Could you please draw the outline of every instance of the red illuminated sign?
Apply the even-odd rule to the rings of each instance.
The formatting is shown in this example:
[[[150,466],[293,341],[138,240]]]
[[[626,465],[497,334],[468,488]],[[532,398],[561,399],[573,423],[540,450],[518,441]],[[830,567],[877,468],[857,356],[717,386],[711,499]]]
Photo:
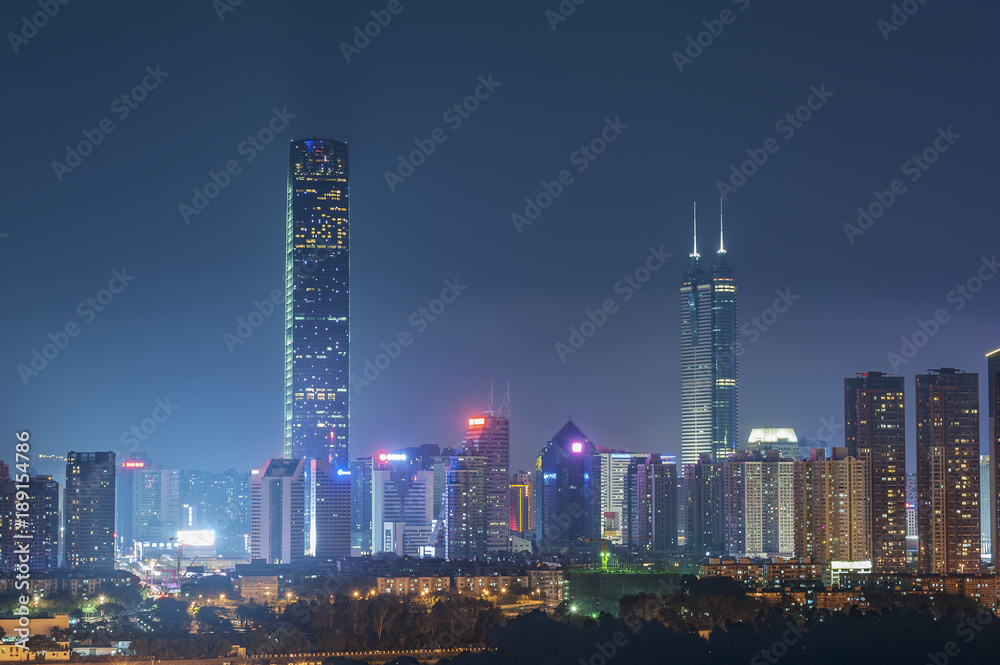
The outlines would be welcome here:
[[[122,463],[124,468],[144,468],[144,462],[140,461],[126,461]]]

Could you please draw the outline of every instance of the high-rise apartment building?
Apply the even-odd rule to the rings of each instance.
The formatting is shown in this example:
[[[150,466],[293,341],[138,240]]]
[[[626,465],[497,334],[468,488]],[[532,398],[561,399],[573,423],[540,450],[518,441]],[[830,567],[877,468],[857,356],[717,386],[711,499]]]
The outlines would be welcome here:
[[[625,518],[627,522],[627,542],[631,551],[642,553],[663,553],[676,551],[678,534],[677,479],[677,466],[673,457],[651,454],[644,457],[633,457],[628,470],[625,485]]]
[[[686,510],[685,547],[698,556],[716,556],[728,553],[725,522],[724,467],[723,462],[714,462],[710,454],[703,454],[699,463],[685,466],[684,497],[687,503]]]
[[[601,495],[602,527],[603,537],[615,545],[620,545],[628,541],[628,517],[625,513],[626,493],[626,485],[630,466],[633,460],[633,454],[625,452],[600,452],[601,466]]]
[[[904,379],[874,371],[845,379],[845,445],[848,455],[864,463],[866,493],[870,500],[867,504],[871,558],[874,572],[906,572],[906,465],[905,446]]]
[[[979,419],[978,374],[943,368],[916,377],[916,435],[919,539],[918,568],[920,572],[943,574],[957,573],[968,574],[980,571]]]
[[[709,270],[703,269],[697,247],[697,224],[695,216],[693,249],[681,289],[681,379],[682,461],[683,465],[696,464],[702,454],[711,454],[719,462],[737,447],[737,355],[736,344],[737,322],[737,289],[732,269],[729,265],[724,247],[720,213],[720,244],[715,265]]]
[[[510,446],[509,389],[500,408],[494,409],[492,386],[486,409],[481,416],[474,416],[468,419],[468,427],[463,444],[463,450],[466,455],[485,457],[488,461],[486,484],[486,535],[488,551],[509,551],[509,452]]]
[[[267,563],[278,564],[295,563],[305,556],[305,464],[303,459],[270,459],[262,468],[251,470],[251,558],[264,559]]]
[[[823,449],[816,449],[809,459],[795,462],[795,555],[808,556],[821,563],[870,561],[870,539],[868,531],[870,510],[867,482],[869,476],[864,468],[866,463],[849,456],[846,447],[836,447],[831,457],[826,458]]]
[[[328,460],[337,469],[348,469],[350,376],[349,369],[349,229],[349,165],[347,144],[331,139],[310,139],[291,142],[290,146],[287,194],[285,288],[285,430],[284,455],[285,459]]]
[[[64,494],[64,528],[65,542],[64,555],[65,565],[70,568],[114,569],[114,545],[116,466],[114,452],[78,452],[72,451],[67,454],[66,475],[66,486]]]
[[[980,492],[981,526],[980,530],[981,558],[988,560],[992,560],[992,526],[993,500],[991,502],[993,482],[991,478],[991,455],[980,455]]]
[[[18,545],[27,545],[29,549],[27,560],[28,569],[32,572],[52,572],[59,568],[60,525],[60,485],[50,476],[39,475],[30,478],[25,482],[15,482],[0,468],[0,572],[13,576],[24,562]],[[28,497],[27,520],[18,521],[17,515],[25,512],[17,510],[19,490],[26,492]]]
[[[765,455],[743,451],[738,451],[724,462],[724,483],[725,527],[729,554],[736,556],[791,556],[794,551],[795,496],[794,491],[794,462],[782,460],[778,451],[770,451]]]

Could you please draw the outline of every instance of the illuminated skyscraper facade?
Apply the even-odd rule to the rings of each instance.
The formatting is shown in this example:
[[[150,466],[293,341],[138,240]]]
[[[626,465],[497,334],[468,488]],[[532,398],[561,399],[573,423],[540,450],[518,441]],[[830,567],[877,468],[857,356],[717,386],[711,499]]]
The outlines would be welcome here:
[[[718,461],[722,461],[736,448],[737,432],[737,351],[736,347],[737,317],[736,309],[737,287],[724,247],[720,215],[720,243],[715,265],[709,270],[703,269],[697,247],[697,225],[695,220],[694,246],[681,288],[681,351],[682,465],[696,464],[702,454],[710,454]]]
[[[989,519],[992,561],[995,565],[1000,563],[1000,472],[1000,413],[1000,347],[987,354],[987,409],[989,442],[987,448],[990,461],[990,481],[989,494],[983,496],[983,505],[988,501],[990,505],[990,514]]]
[[[328,460],[338,469],[348,469],[350,376],[349,369],[349,222],[348,149],[345,143],[327,138],[292,141],[290,148],[287,197],[285,284],[285,338],[284,455],[285,459]]]
[[[980,571],[980,523],[978,374],[943,368],[916,377],[916,434],[919,548],[918,553],[918,571],[939,574],[968,574]]]
[[[302,459],[271,459],[261,468],[251,470],[251,558],[262,559],[271,564],[286,564],[298,562],[304,557],[305,525],[305,504],[305,465]]]
[[[487,461],[485,493],[486,509],[486,542],[488,552],[509,550],[509,501],[510,493],[509,470],[510,427],[508,401],[509,393],[499,409],[494,409],[492,390],[486,408],[481,416],[475,416],[468,419],[468,426],[463,445],[464,454],[485,457]]]
[[[861,468],[866,475],[864,480],[868,497],[868,532],[871,542],[869,546],[874,572],[905,572],[907,563],[906,548],[906,469],[905,448],[904,377],[889,376],[880,372],[869,372],[845,380],[845,445],[848,455],[863,463]]]
[[[587,540],[596,541],[602,539],[601,488],[601,457],[595,445],[570,421],[543,447],[536,460],[536,544],[542,554],[549,554],[579,546]]]
[[[114,452],[71,452],[67,454],[66,475],[66,486],[64,494],[65,563],[68,568],[114,569],[114,532],[115,524],[116,456]]]

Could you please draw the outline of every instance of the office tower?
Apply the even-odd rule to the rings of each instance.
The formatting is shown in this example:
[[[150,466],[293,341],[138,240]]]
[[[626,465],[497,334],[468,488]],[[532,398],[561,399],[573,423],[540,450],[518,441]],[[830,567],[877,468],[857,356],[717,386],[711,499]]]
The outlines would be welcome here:
[[[723,237],[722,202],[720,198],[720,244],[716,254],[716,262],[711,271],[712,293],[712,424],[713,452],[717,460],[736,450],[738,436],[737,425],[737,288],[732,267],[728,263]]]
[[[868,474],[865,483],[868,498],[870,550],[874,572],[906,572],[906,474],[904,396],[904,378],[887,375],[880,372],[869,372],[845,379],[845,445],[848,455],[864,463],[863,469]]]
[[[628,541],[628,518],[623,514],[626,501],[626,483],[630,465],[633,459],[633,454],[624,452],[600,452],[601,466],[601,489],[602,537],[608,540],[613,544],[620,545]]]
[[[494,409],[492,384],[486,408],[481,416],[475,416],[468,419],[468,427],[463,444],[463,452],[467,455],[487,457],[488,463],[486,485],[487,550],[491,552],[509,550],[509,458],[510,438],[509,405],[509,388],[499,409]]]
[[[827,459],[824,449],[816,449],[809,459],[796,461],[794,466],[795,482],[795,556],[808,556],[821,563],[870,561],[869,513],[866,463],[849,456],[846,447],[833,448],[833,455]]]
[[[519,471],[512,475],[510,486],[510,518],[509,527],[512,532],[523,534],[533,531],[535,515],[534,506],[534,477],[532,473]]]
[[[748,438],[747,451],[765,453],[770,450],[777,450],[783,459],[793,461],[800,458],[800,448],[798,438],[794,428],[784,427],[770,427],[766,428],[752,428]]]
[[[779,555],[791,556],[794,550],[794,522],[795,514],[794,477],[794,462],[783,461],[777,451],[770,451],[766,454],[738,451],[723,463],[724,475],[724,516],[727,546],[729,555],[759,557]]]
[[[958,573],[964,574],[980,571],[979,450],[978,375],[949,368],[942,368],[916,377],[916,428],[919,551],[918,556],[918,572],[941,574]]]
[[[348,557],[351,553],[351,482],[350,471],[342,469],[335,469],[331,463],[325,460],[309,460],[310,467],[307,479],[310,486],[306,494],[310,497],[311,504],[308,513],[310,515],[309,530],[310,555],[322,560]]]
[[[694,246],[681,288],[681,352],[682,464],[696,464],[702,454],[712,454],[717,461],[721,461],[736,448],[737,430],[737,398],[736,307],[737,289],[724,247],[720,212],[720,245],[715,264],[709,272],[703,269],[697,247],[697,224],[695,215],[694,232]]]
[[[986,378],[987,390],[988,444],[987,449],[991,459],[990,472],[990,494],[981,494],[989,500],[991,511],[990,527],[992,561],[994,565],[1000,564],[1000,472],[1000,413],[1000,347],[987,354],[987,374]]]
[[[627,542],[631,551],[643,553],[659,553],[672,552],[677,549],[678,521],[677,498],[677,468],[674,458],[651,454],[644,457],[635,457],[631,461],[627,472],[625,494],[625,518],[628,524],[627,533]]]
[[[990,499],[992,492],[991,468],[990,455],[980,455],[980,489],[981,527],[980,531],[981,553],[981,559],[992,559],[992,521],[993,503]]]
[[[372,457],[364,457],[352,461],[350,465],[352,493],[351,499],[352,513],[352,554],[359,555],[370,554],[372,550],[372,494],[373,466]]]
[[[138,478],[140,472],[149,462],[147,455],[141,452],[130,453],[118,466],[116,473],[116,543],[121,552],[134,552],[134,544],[137,539],[136,520],[136,506],[135,501],[136,487],[140,484]]]
[[[405,455],[397,453],[383,454],[377,456],[373,467],[371,497],[372,541],[372,554],[393,553],[399,555],[424,556],[431,543],[434,474],[431,470],[414,469],[407,462]],[[394,456],[402,459],[393,460]],[[485,542],[485,535],[480,537]]]
[[[181,525],[180,480],[180,472],[175,469],[162,469],[147,465],[136,470],[133,503],[135,512],[134,517],[135,540],[143,542],[168,542],[171,538],[175,538]]]
[[[114,452],[80,452],[70,451],[67,456],[66,475],[66,486],[64,494],[65,565],[70,568],[114,569],[114,543],[116,468]]]
[[[251,559],[264,559],[267,563],[278,564],[294,563],[302,559],[305,553],[305,464],[303,459],[270,459],[262,468],[251,470]]]
[[[483,555],[488,551],[486,535],[487,531],[487,508],[486,491],[491,461],[486,456],[457,455],[450,458],[450,462],[446,477],[446,484],[444,504],[445,520],[445,558],[450,560],[471,558]]]
[[[292,141],[290,146],[287,197],[285,290],[285,430],[284,455],[285,459],[328,460],[338,469],[348,469],[348,437],[350,385],[349,360],[349,182],[348,146],[343,142],[327,139]]]
[[[588,540],[594,541],[602,539],[601,489],[601,459],[597,448],[570,420],[542,449],[536,460],[536,516],[535,541],[542,554],[549,554],[580,545]]]
[[[713,462],[711,454],[703,454],[697,464],[686,465],[685,470],[684,495],[687,506],[685,513],[687,522],[685,531],[686,539],[685,546],[695,555],[716,556],[727,553],[727,546],[724,516],[724,466],[722,462]]]
[[[18,545],[29,547],[27,563],[30,572],[52,572],[59,568],[60,522],[60,485],[50,476],[41,475],[29,478],[26,482],[16,483],[0,470],[0,572],[13,576],[18,570],[18,565],[23,563]],[[27,520],[18,523],[17,513],[24,514],[25,510],[17,510],[18,491],[27,492],[28,499]]]

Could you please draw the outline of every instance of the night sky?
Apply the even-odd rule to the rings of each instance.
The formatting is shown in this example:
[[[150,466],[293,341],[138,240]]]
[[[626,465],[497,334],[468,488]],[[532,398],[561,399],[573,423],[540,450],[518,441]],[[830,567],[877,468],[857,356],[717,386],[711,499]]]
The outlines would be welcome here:
[[[159,465],[187,469],[249,469],[282,452],[282,319],[274,313],[230,352],[224,337],[283,284],[288,141],[313,136],[345,140],[351,148],[352,367],[356,375],[403,331],[414,341],[352,399],[351,457],[422,443],[452,445],[462,438],[466,418],[483,409],[492,379],[512,390],[512,468],[525,468],[568,416],[600,446],[680,454],[679,288],[691,248],[691,207],[698,202],[703,260],[715,260],[720,182],[754,155],[768,160],[726,196],[726,247],[738,281],[742,353],[739,362],[740,439],[754,426],[795,425],[801,437],[842,442],[843,378],[876,369],[906,376],[910,462],[913,467],[913,375],[942,365],[985,373],[985,353],[999,346],[1000,279],[976,283],[977,271],[994,278],[1000,242],[997,220],[997,5],[983,2],[905,1],[892,22],[893,3],[852,0],[823,3],[751,0],[673,3],[589,1],[537,2],[260,2],[69,2],[36,31],[22,22],[41,9],[35,1],[11,0],[0,11],[4,39],[3,214],[0,218],[1,428],[13,459],[14,431],[31,430],[34,456],[77,450],[145,451]],[[555,347],[610,298],[615,313],[563,363]],[[239,171],[187,224],[180,209],[233,159]],[[673,255],[627,301],[616,283],[646,264],[651,248]],[[511,221],[564,170],[562,192],[528,225]],[[385,175],[441,128],[434,151],[401,182]],[[448,280],[465,288],[433,323],[413,325]],[[158,398],[172,411],[143,442],[123,443],[122,434],[153,415]],[[50,342],[49,333],[66,344],[36,375],[17,369]],[[909,360],[900,347],[937,313],[944,320]],[[374,11],[392,20],[360,49],[351,44]],[[86,133],[101,141],[71,169],[60,166]],[[116,275],[127,281],[99,311],[88,305]],[[615,139],[591,159],[578,151],[603,133]],[[768,313],[778,291],[795,298],[777,318]],[[859,205],[877,212],[893,197],[879,217],[858,227]],[[272,143],[245,143],[273,121]],[[451,109],[479,90],[467,118]],[[138,84],[141,102],[120,101]],[[976,294],[951,292],[971,279]],[[754,330],[751,316],[771,323]]]

